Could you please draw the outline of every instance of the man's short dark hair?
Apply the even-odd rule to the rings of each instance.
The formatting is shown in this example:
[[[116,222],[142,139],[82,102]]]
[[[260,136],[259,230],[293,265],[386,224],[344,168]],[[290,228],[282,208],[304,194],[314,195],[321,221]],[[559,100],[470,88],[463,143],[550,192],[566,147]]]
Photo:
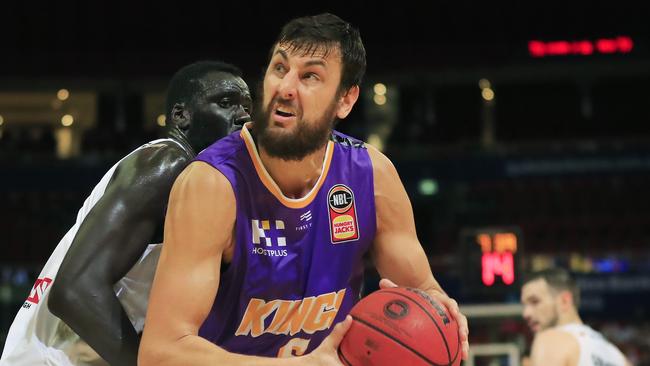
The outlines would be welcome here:
[[[580,301],[580,293],[577,284],[568,271],[562,268],[550,268],[526,274],[523,279],[523,283],[524,285],[535,280],[542,279],[547,283],[551,290],[557,292],[564,291],[568,291],[572,294],[574,306],[578,309]]]
[[[309,16],[293,19],[283,27],[271,50],[270,59],[274,46],[280,44],[288,45],[290,50],[312,55],[323,50],[327,53],[339,46],[342,59],[342,71],[339,92],[343,92],[355,85],[360,85],[366,69],[366,53],[360,36],[360,32],[349,23],[330,13],[324,13],[313,16]]]
[[[241,70],[234,65],[220,61],[205,60],[196,62],[183,67],[174,74],[169,83],[167,92],[166,105],[166,115],[169,120],[171,112],[175,103],[189,103],[192,99],[201,89],[202,85],[198,81],[206,74],[210,72],[225,72],[239,77],[243,76]]]

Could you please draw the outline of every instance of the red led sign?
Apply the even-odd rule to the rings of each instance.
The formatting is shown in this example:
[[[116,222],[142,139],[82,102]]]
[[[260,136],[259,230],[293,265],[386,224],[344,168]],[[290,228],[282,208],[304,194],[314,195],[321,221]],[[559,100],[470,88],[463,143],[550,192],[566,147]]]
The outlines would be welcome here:
[[[631,52],[634,47],[634,42],[629,36],[621,36],[614,38],[604,38],[593,41],[587,40],[569,41],[565,40],[551,41],[547,42],[535,40],[529,41],[528,48],[530,56],[537,58],[552,56],[558,56],[575,55],[588,56],[594,54],[626,54]]]
[[[497,276],[501,277],[502,282],[506,285],[510,285],[514,283],[515,277],[515,272],[514,255],[517,251],[517,236],[511,232],[505,232],[492,234],[483,233],[476,236],[476,243],[480,246],[482,254],[481,267],[481,275],[482,281],[485,286],[492,286],[495,282]]]

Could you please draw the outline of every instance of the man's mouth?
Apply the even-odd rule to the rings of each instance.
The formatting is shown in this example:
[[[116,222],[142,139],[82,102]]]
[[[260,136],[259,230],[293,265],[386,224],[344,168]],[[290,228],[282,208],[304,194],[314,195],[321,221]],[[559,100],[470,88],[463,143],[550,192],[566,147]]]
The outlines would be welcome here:
[[[286,108],[279,107],[275,109],[275,114],[276,114],[282,117],[295,117],[295,113],[294,112]]]

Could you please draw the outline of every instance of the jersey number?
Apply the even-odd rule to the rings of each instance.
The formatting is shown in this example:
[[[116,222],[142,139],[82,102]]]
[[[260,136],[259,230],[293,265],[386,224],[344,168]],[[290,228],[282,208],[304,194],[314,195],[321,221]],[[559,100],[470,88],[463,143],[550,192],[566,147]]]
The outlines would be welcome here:
[[[293,338],[287,342],[284,346],[279,349],[277,357],[282,358],[295,357],[303,355],[306,351],[309,345],[310,339],[297,338]]]

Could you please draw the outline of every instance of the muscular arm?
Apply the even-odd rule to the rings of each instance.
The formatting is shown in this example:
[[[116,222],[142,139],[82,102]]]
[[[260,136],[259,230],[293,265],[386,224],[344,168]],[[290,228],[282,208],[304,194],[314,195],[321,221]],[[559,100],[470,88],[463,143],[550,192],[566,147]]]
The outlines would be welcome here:
[[[412,208],[407,194],[392,163],[382,154],[370,146],[368,150],[373,163],[375,199],[377,218],[377,230],[372,252],[375,265],[381,277],[390,279],[401,286],[415,287],[425,290],[443,291],[431,272],[427,257],[417,237]]]
[[[50,310],[67,324],[103,358],[111,364],[120,365],[136,365],[139,338],[114,292],[113,285],[124,276],[139,258],[152,239],[155,230],[163,221],[167,197],[176,176],[186,164],[189,158],[175,149],[158,146],[141,149],[121,162],[103,195],[90,212],[79,229],[63,262],[52,287],[48,304]]]
[[[221,257],[234,241],[233,234],[236,210],[234,193],[228,181],[221,173],[204,163],[195,161],[179,177],[175,183],[169,199],[169,207],[166,218],[164,243],[151,293],[148,311],[139,356],[139,364],[145,365],[299,365],[302,359],[275,359],[247,356],[230,353],[198,336],[198,330],[211,309],[219,286]]]
[[[373,165],[373,169],[377,223],[377,231],[372,250],[372,255],[377,269],[381,277],[389,279],[400,286],[413,287],[423,290],[442,301],[447,307],[454,318],[458,321],[463,345],[463,359],[467,358],[469,349],[467,320],[459,311],[457,303],[446,295],[433,275],[426,255],[417,237],[412,207],[407,194],[395,168],[388,158],[369,145],[368,149]]]

